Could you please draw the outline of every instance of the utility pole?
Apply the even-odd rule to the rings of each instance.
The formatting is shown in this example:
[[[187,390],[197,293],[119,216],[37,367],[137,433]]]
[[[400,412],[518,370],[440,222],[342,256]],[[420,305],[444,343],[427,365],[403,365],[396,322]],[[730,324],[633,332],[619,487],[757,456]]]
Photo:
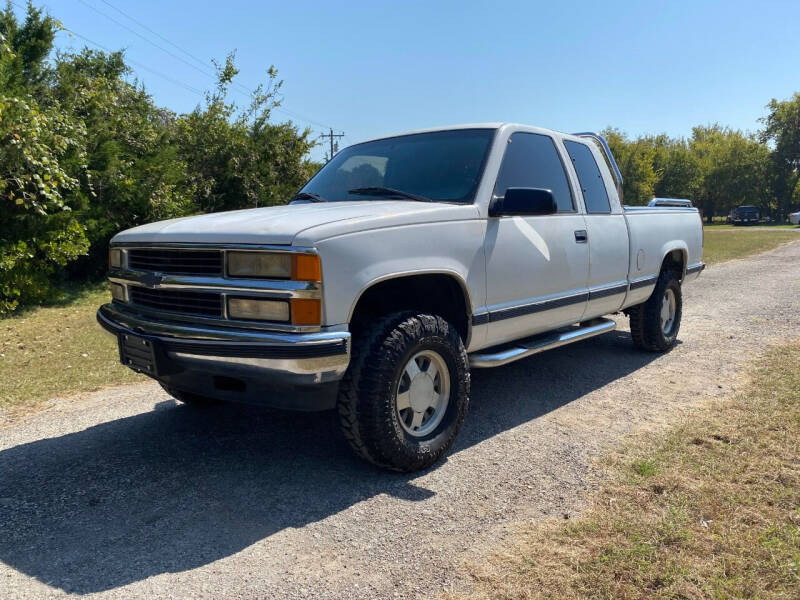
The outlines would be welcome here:
[[[331,159],[338,150],[338,143],[337,138],[341,138],[344,137],[344,132],[336,134],[331,127],[329,133],[320,135],[321,138],[328,138],[330,143],[330,153],[327,158],[326,162],[331,160]]]

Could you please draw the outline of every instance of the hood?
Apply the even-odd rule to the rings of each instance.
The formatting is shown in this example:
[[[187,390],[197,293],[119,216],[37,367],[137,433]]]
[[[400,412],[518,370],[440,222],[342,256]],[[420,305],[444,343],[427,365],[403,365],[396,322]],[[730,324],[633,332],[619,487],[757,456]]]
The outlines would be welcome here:
[[[295,204],[208,214],[162,221],[133,228],[117,234],[112,243],[162,242],[177,243],[231,243],[293,245],[309,246],[318,241],[333,236],[375,228],[435,221],[478,218],[477,206],[392,200],[388,201],[361,201]]]

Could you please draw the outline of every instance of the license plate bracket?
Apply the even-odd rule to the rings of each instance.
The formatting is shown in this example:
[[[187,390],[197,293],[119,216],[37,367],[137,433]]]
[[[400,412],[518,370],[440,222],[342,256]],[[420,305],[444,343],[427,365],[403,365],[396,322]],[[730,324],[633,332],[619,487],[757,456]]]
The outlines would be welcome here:
[[[157,376],[157,367],[155,346],[153,341],[136,335],[125,333],[121,333],[118,338],[120,357],[122,363],[133,370],[151,376]]]

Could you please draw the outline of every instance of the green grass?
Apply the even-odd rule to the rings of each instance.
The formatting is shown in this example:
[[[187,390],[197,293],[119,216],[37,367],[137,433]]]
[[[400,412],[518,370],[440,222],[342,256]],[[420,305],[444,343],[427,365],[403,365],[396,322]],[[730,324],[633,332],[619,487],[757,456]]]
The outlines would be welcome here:
[[[591,500],[590,508],[577,519],[532,524],[506,543],[486,562],[471,567],[475,583],[474,598],[797,598],[800,587],[800,369],[800,341],[773,350],[755,369],[747,387],[738,396],[695,411],[682,423],[663,433],[643,436],[606,460],[601,488]]]
[[[100,328],[95,319],[95,311],[99,305],[110,300],[106,289],[94,288],[81,293],[73,292],[69,300],[62,305],[25,310],[16,316],[0,320],[0,408],[12,411],[28,408],[53,397],[97,389],[107,385],[144,380],[120,364],[115,339]]]
[[[704,230],[704,239],[703,258],[705,262],[711,264],[744,257],[753,254],[770,250],[789,241],[800,240],[800,231],[793,231],[777,228],[766,230],[760,230],[738,227],[715,226]]]
[[[751,226],[738,226],[722,222],[720,223],[704,224],[704,228],[713,230],[728,229],[743,230],[750,229]],[[798,229],[798,225],[788,224],[782,224],[772,223],[768,224],[764,223],[752,227],[761,227],[773,229]]]

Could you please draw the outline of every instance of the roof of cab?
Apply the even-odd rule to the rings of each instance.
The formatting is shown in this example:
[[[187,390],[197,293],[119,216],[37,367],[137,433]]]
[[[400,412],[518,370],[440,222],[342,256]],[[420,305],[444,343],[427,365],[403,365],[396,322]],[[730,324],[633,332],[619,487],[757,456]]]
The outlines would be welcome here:
[[[425,133],[465,129],[497,129],[508,126],[527,128],[534,128],[542,131],[546,131],[560,135],[570,135],[553,130],[519,123],[509,122],[484,122],[482,123],[473,123],[459,124],[421,129],[402,132],[370,138],[356,143],[356,144],[396,137]]]

